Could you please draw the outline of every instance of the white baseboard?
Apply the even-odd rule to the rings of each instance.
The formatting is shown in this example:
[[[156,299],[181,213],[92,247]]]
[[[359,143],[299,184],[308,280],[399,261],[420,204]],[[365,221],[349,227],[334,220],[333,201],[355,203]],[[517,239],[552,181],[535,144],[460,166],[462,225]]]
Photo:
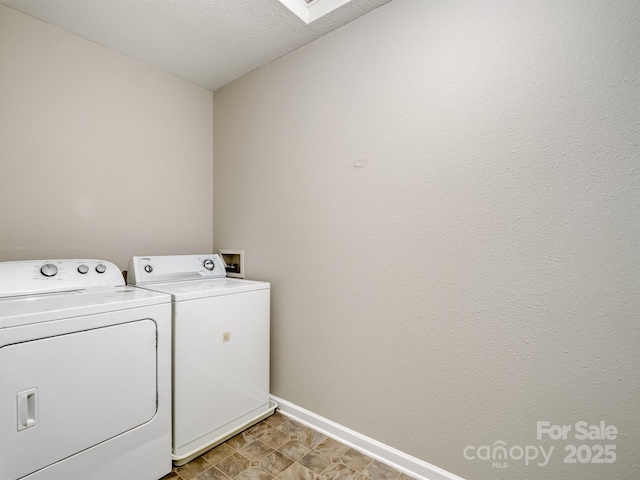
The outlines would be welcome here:
[[[411,477],[420,480],[464,480],[464,479],[444,470],[352,430],[278,397],[271,395],[271,397],[279,406],[278,410],[283,414],[363,453],[402,472]]]

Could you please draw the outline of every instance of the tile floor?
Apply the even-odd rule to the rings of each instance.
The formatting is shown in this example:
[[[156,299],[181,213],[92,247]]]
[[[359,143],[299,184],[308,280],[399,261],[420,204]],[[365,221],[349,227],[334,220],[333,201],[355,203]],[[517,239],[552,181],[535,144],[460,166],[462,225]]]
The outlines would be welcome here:
[[[181,467],[174,467],[173,472],[161,480],[339,480],[411,480],[407,476],[378,461],[364,455],[353,449],[288,418],[277,411],[275,414]]]

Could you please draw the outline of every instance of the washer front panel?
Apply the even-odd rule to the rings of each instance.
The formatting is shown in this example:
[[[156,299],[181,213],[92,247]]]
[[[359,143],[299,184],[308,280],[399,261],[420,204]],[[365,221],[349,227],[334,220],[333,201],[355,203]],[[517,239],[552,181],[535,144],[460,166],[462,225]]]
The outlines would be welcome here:
[[[235,295],[226,295],[176,303],[174,310],[174,456],[181,456],[233,429],[234,425],[241,424],[261,409],[265,411],[269,400],[269,316],[270,290],[258,290]]]

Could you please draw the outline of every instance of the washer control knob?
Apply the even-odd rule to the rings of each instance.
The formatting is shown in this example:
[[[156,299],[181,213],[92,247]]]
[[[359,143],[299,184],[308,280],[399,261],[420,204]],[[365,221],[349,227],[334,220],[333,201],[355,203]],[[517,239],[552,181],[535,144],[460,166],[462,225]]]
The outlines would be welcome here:
[[[95,268],[96,272],[100,274],[105,273],[106,269],[106,266],[103,264],[97,264]]]
[[[144,267],[144,271],[148,273],[154,272],[153,271],[153,267],[150,265],[145,265]]]
[[[52,277],[56,275],[58,271],[58,268],[54,265],[49,263],[44,265],[43,265],[40,270],[42,274],[43,275],[47,277]]]
[[[203,265],[205,268],[211,271],[214,269],[215,265],[213,260],[211,259],[206,259],[205,261],[204,259]]]
[[[85,264],[81,264],[83,265],[78,266],[77,271],[81,274],[87,274],[89,271],[89,267]]]

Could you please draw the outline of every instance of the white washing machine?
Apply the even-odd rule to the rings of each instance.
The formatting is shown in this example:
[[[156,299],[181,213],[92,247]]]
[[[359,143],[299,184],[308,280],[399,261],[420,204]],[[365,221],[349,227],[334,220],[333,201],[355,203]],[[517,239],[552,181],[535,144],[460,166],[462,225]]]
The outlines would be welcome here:
[[[176,465],[181,465],[275,412],[276,405],[269,398],[270,304],[270,283],[227,278],[224,263],[217,254],[193,255],[133,257],[129,264],[128,283],[171,295],[173,307],[173,460]]]
[[[171,472],[171,309],[169,296],[145,290],[125,286],[121,272],[111,263],[99,260],[0,261],[0,479],[5,480],[27,479],[32,480],[156,480]]]

